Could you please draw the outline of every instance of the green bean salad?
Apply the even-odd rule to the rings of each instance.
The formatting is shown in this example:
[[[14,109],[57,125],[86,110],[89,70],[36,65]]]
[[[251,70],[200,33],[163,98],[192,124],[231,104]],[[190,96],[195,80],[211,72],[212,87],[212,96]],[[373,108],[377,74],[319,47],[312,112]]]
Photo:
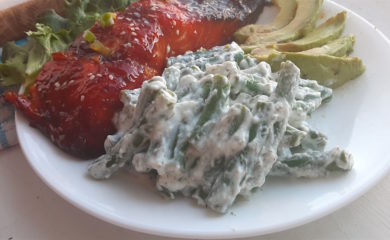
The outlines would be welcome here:
[[[239,195],[247,198],[254,189],[261,187],[268,176],[318,177],[327,175],[330,171],[346,171],[352,168],[353,160],[350,154],[339,148],[326,150],[327,137],[307,123],[309,116],[318,108],[332,97],[332,90],[320,85],[315,81],[301,79],[299,69],[291,62],[284,62],[279,71],[273,74],[270,67],[266,62],[259,62],[244,53],[236,43],[185,54],[168,60],[168,65],[163,74],[144,83],[141,89],[123,91],[121,98],[125,108],[114,117],[119,133],[108,137],[105,143],[106,154],[91,163],[88,170],[90,176],[96,179],[107,179],[120,169],[130,167],[137,172],[154,174],[156,178],[156,188],[170,198],[181,195],[195,199],[198,204],[221,213],[226,213]]]

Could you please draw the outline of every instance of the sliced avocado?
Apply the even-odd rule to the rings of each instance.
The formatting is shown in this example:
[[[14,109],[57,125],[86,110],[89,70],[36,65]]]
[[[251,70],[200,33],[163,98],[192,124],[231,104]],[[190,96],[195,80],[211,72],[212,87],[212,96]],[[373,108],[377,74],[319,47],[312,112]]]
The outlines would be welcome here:
[[[321,84],[328,87],[336,88],[359,76],[365,71],[365,67],[363,64],[361,59],[356,57],[338,57],[327,55],[311,55],[303,53],[280,53],[276,52],[271,53],[266,60],[271,66],[273,71],[279,70],[281,63],[288,60],[293,62],[301,71],[302,78],[316,80]]]
[[[344,30],[346,19],[347,13],[344,11],[329,19],[311,32],[310,32],[304,37],[298,40],[286,43],[276,44],[275,49],[279,51],[286,52],[298,52],[303,51],[314,48],[319,47],[327,43],[340,37]]]
[[[296,0],[273,0],[274,5],[275,5],[280,9],[278,14],[274,20],[270,23],[265,25],[255,24],[251,24],[244,27],[238,30],[234,35],[235,40],[239,43],[244,43],[249,36],[253,34],[256,34],[270,32],[278,30],[286,26],[292,21],[296,14],[297,6]]]
[[[311,55],[329,55],[333,56],[342,57],[346,56],[352,52],[355,41],[355,37],[352,35],[351,35],[341,38],[340,38],[320,47],[311,49],[305,51],[299,52],[301,53]]]
[[[329,55],[333,56],[342,57],[346,56],[352,52],[355,41],[355,37],[352,35],[350,35],[345,37],[337,39],[327,44],[320,47],[315,48],[300,52],[299,53],[316,56],[317,55]],[[264,45],[243,46],[242,50],[243,49],[245,53],[249,53],[252,55],[256,56],[257,59],[261,61],[267,61],[270,54],[282,54],[282,53],[286,54],[288,52],[281,52],[274,49],[272,45],[268,45],[262,44]]]
[[[246,39],[245,44],[250,45],[266,43],[281,43],[298,39],[306,35],[313,30],[316,24],[317,19],[318,19],[323,0],[297,0],[297,9],[296,14],[293,20],[287,25],[279,30],[267,33],[252,34]]]
[[[262,49],[262,52],[265,54],[266,50],[270,53],[272,48],[277,50],[280,52],[294,52],[309,51],[314,48],[313,52],[320,51],[322,52],[328,49],[333,51],[341,47],[349,49],[348,46],[352,47],[354,43],[354,37],[352,36],[347,37],[344,39],[337,40],[329,46],[324,44],[326,44],[330,41],[339,38],[343,31],[345,26],[346,12],[343,12],[338,14],[321,25],[312,32],[308,33],[304,38],[294,41],[286,43],[274,44],[270,43],[253,45],[243,45],[242,47],[245,52],[249,53],[258,48]],[[323,44],[322,50],[316,48],[320,48]],[[328,54],[327,52],[322,54]],[[334,53],[329,55],[335,55]]]

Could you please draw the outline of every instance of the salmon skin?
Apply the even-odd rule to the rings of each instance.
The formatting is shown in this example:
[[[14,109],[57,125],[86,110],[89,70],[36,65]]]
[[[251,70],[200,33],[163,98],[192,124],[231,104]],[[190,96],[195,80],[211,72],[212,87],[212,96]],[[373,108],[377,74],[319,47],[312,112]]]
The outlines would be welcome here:
[[[139,88],[144,81],[162,73],[168,57],[203,48],[210,48],[217,45],[221,45],[231,41],[234,32],[243,25],[254,22],[262,11],[265,1],[261,0],[142,0],[132,4],[124,11],[116,13],[112,26],[103,26],[98,21],[90,30],[105,52],[100,51],[94,47],[81,36],[71,45],[67,51],[53,54],[52,60],[44,65],[34,84],[30,89],[28,96],[9,92],[5,94],[5,99],[21,110],[28,119],[31,125],[39,129],[45,134],[58,146],[65,151],[79,157],[86,158],[92,158],[104,153],[104,143],[106,136],[115,133],[116,129],[112,120],[114,116],[122,107],[119,96],[121,90]]]

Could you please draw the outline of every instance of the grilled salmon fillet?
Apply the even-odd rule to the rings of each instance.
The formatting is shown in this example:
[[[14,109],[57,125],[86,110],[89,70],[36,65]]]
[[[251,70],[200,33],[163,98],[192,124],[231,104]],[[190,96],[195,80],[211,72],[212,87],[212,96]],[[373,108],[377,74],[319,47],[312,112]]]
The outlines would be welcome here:
[[[9,92],[5,94],[5,99],[16,106],[29,120],[32,126],[37,128],[50,137],[53,142],[65,151],[79,157],[86,158],[96,157],[104,152],[104,142],[107,135],[113,134],[116,130],[112,120],[115,113],[119,111],[122,107],[119,97],[121,90],[139,88],[144,81],[162,73],[168,57],[182,54],[190,50],[194,51],[202,47],[207,48],[224,44],[232,40],[233,33],[244,25],[255,21],[263,8],[265,1],[259,0],[141,0],[130,5],[125,11],[112,14],[109,26],[98,22],[87,32],[93,40],[87,38],[85,34],[76,39],[66,52],[53,53],[52,61],[46,63],[36,79],[27,96]]]

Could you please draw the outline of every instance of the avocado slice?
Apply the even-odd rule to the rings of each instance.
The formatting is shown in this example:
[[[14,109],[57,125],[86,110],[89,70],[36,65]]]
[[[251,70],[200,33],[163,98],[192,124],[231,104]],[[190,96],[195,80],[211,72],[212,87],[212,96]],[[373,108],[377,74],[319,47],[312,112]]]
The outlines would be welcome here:
[[[344,11],[329,19],[311,32],[310,32],[304,37],[298,40],[286,43],[276,44],[275,49],[279,51],[286,52],[298,52],[303,51],[314,48],[319,47],[327,43],[340,37],[344,30],[347,16],[347,13]]]
[[[345,37],[337,39],[321,47],[315,48],[297,53],[291,52],[280,52],[265,45],[259,46],[254,49],[247,48],[245,52],[250,52],[259,61],[263,61],[268,62],[271,66],[273,71],[279,70],[281,63],[287,60],[291,61],[301,69],[301,74],[303,78],[313,79],[326,86],[336,88],[353,79],[361,75],[366,70],[360,58],[350,58],[345,56],[352,52],[355,41],[353,34]]]
[[[333,56],[342,57],[346,56],[352,52],[355,41],[355,37],[352,35],[348,35],[348,36],[337,39],[327,44],[320,47],[314,48],[304,51],[299,52],[299,53],[316,56],[317,55],[329,55]],[[274,54],[287,54],[287,52],[281,52],[274,49],[272,45],[268,45],[262,44],[264,45],[243,46],[242,48],[245,53],[249,53],[255,56],[258,60],[262,61],[266,61],[269,59],[269,55]]]
[[[279,71],[281,63],[288,60],[294,63],[301,71],[301,77],[307,79],[312,79],[316,80],[321,84],[328,87],[336,88],[357,77],[364,73],[365,67],[361,59],[356,57],[339,57],[328,55],[313,55],[302,53],[294,53],[290,52],[282,53],[275,51],[268,55],[268,59],[258,59],[260,60],[264,60],[270,64],[273,71]]]
[[[337,39],[327,44],[317,48],[315,48],[300,52],[301,53],[311,55],[329,55],[333,56],[342,57],[349,55],[353,50],[353,48],[355,41],[355,37],[352,35],[348,35],[348,36]]]
[[[275,31],[280,29],[286,26],[292,21],[295,16],[297,8],[297,4],[296,0],[273,0],[274,5],[275,5],[280,9],[278,14],[274,20],[270,23],[265,25],[255,24],[251,24],[244,27],[240,29],[234,34],[234,38],[236,42],[240,43],[244,43],[247,39],[247,38],[253,34],[257,34]]]
[[[252,45],[266,43],[279,43],[296,40],[306,35],[315,28],[316,22],[319,16],[320,11],[323,1],[324,0],[297,0],[297,9],[296,14],[293,20],[287,25],[279,30],[267,33],[252,34],[246,39],[245,44],[248,45]]]
[[[342,12],[333,17],[329,19],[313,31],[309,33],[303,38],[291,42],[275,44],[269,43],[253,45],[243,45],[242,47],[244,51],[248,53],[258,48],[265,50],[266,48],[269,53],[272,48],[282,52],[299,52],[309,50],[313,48],[317,48],[329,42],[340,37],[344,30],[346,20],[347,12]],[[354,42],[354,38],[350,36],[348,39],[343,39],[339,44],[343,45],[351,40],[352,40],[352,46]],[[323,47],[333,49],[337,47],[331,46],[325,46]]]

